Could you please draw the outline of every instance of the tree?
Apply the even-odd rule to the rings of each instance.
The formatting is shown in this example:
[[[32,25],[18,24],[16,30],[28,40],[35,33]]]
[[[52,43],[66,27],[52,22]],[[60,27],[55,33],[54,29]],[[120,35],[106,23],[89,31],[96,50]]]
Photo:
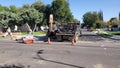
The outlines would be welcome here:
[[[2,5],[0,5],[0,11],[4,11],[4,9]]]
[[[10,5],[10,12],[15,13],[17,12],[17,9],[15,5]]]
[[[74,19],[69,7],[69,4],[67,0],[53,0],[52,5],[52,12],[54,16],[54,20],[60,22],[61,22],[61,24],[67,23],[68,22],[72,22],[73,20]]]
[[[94,24],[93,22],[93,27],[96,28],[100,28],[104,27],[103,21],[97,20]]]
[[[10,27],[10,28],[14,29],[14,26],[17,25],[18,25],[19,19],[20,19],[16,13],[13,13],[5,11],[4,12],[0,12],[0,23],[4,29],[4,26],[6,28]]]
[[[9,14],[10,16],[9,12],[3,11],[4,12],[0,12],[0,22],[3,26],[7,26],[8,28],[8,23],[10,19],[9,18]]]
[[[19,24],[20,20],[21,20],[19,15],[17,14],[19,13],[10,13],[10,19],[9,23],[14,26],[15,25],[21,26]]]
[[[24,9],[28,9],[32,7],[28,4],[24,4],[22,8]]]
[[[4,6],[0,5],[0,12],[5,11],[9,11],[9,8]]]
[[[74,19],[73,22],[81,22],[77,19]]]
[[[119,20],[118,22],[117,18],[114,17],[110,19],[110,20],[112,27],[117,27],[119,23]]]
[[[46,25],[49,20],[50,11],[51,7],[49,4],[45,5],[40,1],[38,0],[38,1],[32,4],[31,7],[36,9],[37,10],[41,13],[43,13],[43,19],[41,23],[39,24],[38,25],[38,26],[45,25]]]
[[[54,21],[57,21],[61,23],[62,24],[70,22],[76,22],[79,20],[75,19],[74,18],[71,12],[69,7],[69,3],[68,0],[53,0],[52,4],[46,4],[48,5],[43,4],[40,0],[36,2],[31,5],[26,4],[19,8],[18,8],[14,5],[10,5],[9,7],[5,7],[1,5],[0,6],[0,23],[5,26],[17,25],[20,26],[26,23],[28,23],[32,30],[34,30],[34,28],[37,24],[41,25],[45,24],[45,25],[49,23],[49,15],[52,13],[54,16]]]
[[[103,12],[101,10],[98,12],[99,20],[102,21],[103,21]]]
[[[49,3],[47,6],[46,4],[44,15],[44,19],[43,24],[44,24],[48,25],[49,23],[49,15],[52,13],[51,6]]]
[[[9,8],[4,6],[4,8],[3,6],[4,11],[9,11]]]
[[[112,26],[112,22],[109,21],[107,22],[106,23],[107,26]]]
[[[86,26],[88,28],[93,27],[93,25],[98,19],[99,21],[99,18],[97,12],[88,12],[84,14],[83,17],[84,26]]]
[[[38,1],[34,3],[30,6],[33,8],[34,8],[40,12],[44,12],[45,10],[45,5],[40,1]]]
[[[10,27],[16,25],[17,22],[19,18],[18,19],[17,13],[17,9],[13,4],[12,6],[11,4],[10,9],[6,7],[3,7],[4,10],[0,12],[2,13],[0,13],[1,19],[1,24],[4,26]]]
[[[36,9],[32,8],[28,8],[30,9],[24,10],[20,13],[21,20],[21,24],[23,24],[28,23],[32,30],[34,31],[36,27],[36,26],[39,22],[40,24],[43,18],[43,13],[39,13]]]

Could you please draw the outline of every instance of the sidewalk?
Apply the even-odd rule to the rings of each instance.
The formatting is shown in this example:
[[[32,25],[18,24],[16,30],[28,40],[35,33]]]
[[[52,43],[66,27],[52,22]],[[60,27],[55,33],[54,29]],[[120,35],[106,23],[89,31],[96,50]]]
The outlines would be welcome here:
[[[120,40],[120,35],[110,35],[112,36],[108,39],[117,40],[117,41]],[[108,34],[108,32],[102,31],[104,32],[100,31],[103,32],[101,33]],[[93,32],[97,34],[97,31]]]
[[[120,40],[120,36],[118,35],[111,35],[113,36],[109,38],[115,40]]]

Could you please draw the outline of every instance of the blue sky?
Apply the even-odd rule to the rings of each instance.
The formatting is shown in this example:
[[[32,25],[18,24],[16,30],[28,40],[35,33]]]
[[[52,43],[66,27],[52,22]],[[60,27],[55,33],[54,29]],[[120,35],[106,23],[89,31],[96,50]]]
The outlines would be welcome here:
[[[82,22],[83,15],[87,12],[92,11],[90,12],[96,11],[97,11],[97,12],[101,10],[102,12],[103,10],[103,15],[105,16],[103,16],[105,21],[107,21],[111,18],[114,17],[118,17],[118,15],[120,11],[120,0],[69,0],[71,12],[73,13],[74,17]],[[3,6],[8,6],[12,4],[13,5],[17,5],[15,6],[20,7],[25,4],[31,4],[37,0],[0,0],[0,4]],[[54,0],[40,0],[45,4],[52,4],[50,3]]]

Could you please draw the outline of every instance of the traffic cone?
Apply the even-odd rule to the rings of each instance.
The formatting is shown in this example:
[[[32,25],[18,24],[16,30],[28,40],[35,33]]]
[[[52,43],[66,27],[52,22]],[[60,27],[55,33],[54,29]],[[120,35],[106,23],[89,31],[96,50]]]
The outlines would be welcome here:
[[[72,39],[72,46],[76,45],[75,44],[74,39]]]
[[[50,39],[48,36],[48,44],[51,44]]]

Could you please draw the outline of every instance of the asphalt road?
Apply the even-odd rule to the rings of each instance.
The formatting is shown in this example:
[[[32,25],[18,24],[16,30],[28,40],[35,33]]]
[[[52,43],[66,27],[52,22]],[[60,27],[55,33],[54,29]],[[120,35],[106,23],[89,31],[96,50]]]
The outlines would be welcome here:
[[[41,38],[43,37],[39,37],[40,39],[40,41],[35,41],[34,44],[28,44],[20,43],[16,41],[9,39],[0,39],[0,68],[120,68],[120,42],[116,41],[111,41],[107,39],[101,39],[101,37],[94,35],[91,32],[91,34],[84,36],[89,36],[84,40],[79,39],[79,41],[73,46],[72,47],[71,42],[51,42],[51,44],[47,44],[47,42],[43,42]],[[86,39],[90,38],[87,41]],[[100,41],[99,39],[100,37]],[[106,40],[108,41],[105,41]]]

